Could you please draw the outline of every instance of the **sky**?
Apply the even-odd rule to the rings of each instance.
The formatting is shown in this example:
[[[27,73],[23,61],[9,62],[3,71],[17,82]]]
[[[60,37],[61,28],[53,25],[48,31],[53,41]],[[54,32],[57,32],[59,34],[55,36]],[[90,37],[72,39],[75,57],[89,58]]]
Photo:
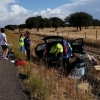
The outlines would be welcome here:
[[[80,11],[85,12],[93,16],[94,19],[99,19],[100,21],[100,0],[0,0],[0,27],[5,27],[7,25],[14,24],[12,25],[17,25],[24,24],[26,19],[30,17],[37,16],[37,15],[41,15],[43,18],[58,17],[62,19],[63,19],[70,15],[71,13],[80,12]]]

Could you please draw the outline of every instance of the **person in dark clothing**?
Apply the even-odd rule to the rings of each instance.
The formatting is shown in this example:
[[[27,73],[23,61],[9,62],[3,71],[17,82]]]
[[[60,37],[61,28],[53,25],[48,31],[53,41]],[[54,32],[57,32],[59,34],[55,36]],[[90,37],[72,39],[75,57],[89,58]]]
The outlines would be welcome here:
[[[26,35],[24,41],[24,45],[26,52],[27,59],[29,62],[30,58],[30,46],[31,42],[29,37],[30,33],[27,31],[26,30]]]

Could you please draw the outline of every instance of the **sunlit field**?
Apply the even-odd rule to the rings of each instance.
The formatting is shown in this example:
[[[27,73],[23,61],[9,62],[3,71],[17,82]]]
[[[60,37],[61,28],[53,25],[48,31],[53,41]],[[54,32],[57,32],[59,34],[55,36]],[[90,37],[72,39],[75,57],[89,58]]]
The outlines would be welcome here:
[[[43,34],[52,35],[59,35],[68,37],[69,35],[69,37],[80,38],[87,38],[96,40],[96,34],[97,36],[97,40],[99,40],[100,38],[100,27],[95,27],[97,28],[91,27],[90,27],[87,29],[86,30],[83,26],[82,29],[82,31],[77,30],[79,31],[76,30],[78,29],[71,27],[67,27],[63,28],[58,28],[56,32],[54,28],[49,28],[51,29],[46,28],[42,30],[41,28],[39,31],[39,33]],[[31,32],[36,33],[37,33],[36,30],[37,29],[32,29]]]
[[[83,38],[84,39],[84,43],[86,43],[86,44],[95,46],[99,47],[100,45],[100,27],[97,27],[95,28],[91,26],[92,27],[90,27],[87,29],[86,30],[83,26],[82,31],[79,31],[78,29],[78,32],[76,28],[70,27],[71,28],[67,27],[63,28],[58,28],[56,32],[54,28],[51,28],[39,29],[39,32],[36,31],[36,29],[33,29],[29,30],[33,36],[33,34],[37,34],[36,35],[38,34],[42,36],[51,36],[52,35],[57,36],[55,35],[60,36],[61,36],[65,38],[66,39],[72,40],[78,38]]]

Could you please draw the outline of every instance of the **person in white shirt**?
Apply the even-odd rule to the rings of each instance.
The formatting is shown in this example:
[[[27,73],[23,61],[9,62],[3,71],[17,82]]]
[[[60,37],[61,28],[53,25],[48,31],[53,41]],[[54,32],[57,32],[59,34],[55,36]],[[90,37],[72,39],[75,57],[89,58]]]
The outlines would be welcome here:
[[[8,44],[6,36],[4,32],[5,32],[5,29],[3,28],[1,28],[0,38],[0,42],[2,47],[2,53],[3,59],[9,60],[8,59],[7,57],[6,59],[6,57],[8,53],[8,45],[10,44]]]

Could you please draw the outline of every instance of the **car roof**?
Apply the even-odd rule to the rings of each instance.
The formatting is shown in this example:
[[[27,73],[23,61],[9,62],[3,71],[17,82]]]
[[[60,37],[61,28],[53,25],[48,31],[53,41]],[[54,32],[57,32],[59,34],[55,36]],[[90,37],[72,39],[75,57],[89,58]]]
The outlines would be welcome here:
[[[63,37],[59,36],[47,36],[49,37],[44,37],[43,39],[44,41],[48,39],[52,39],[57,38],[63,39]]]
[[[45,37],[41,40],[45,40],[43,41],[48,42],[50,40],[51,40],[55,41],[53,40],[58,41],[63,41],[63,37],[59,36],[47,36],[49,37]]]

